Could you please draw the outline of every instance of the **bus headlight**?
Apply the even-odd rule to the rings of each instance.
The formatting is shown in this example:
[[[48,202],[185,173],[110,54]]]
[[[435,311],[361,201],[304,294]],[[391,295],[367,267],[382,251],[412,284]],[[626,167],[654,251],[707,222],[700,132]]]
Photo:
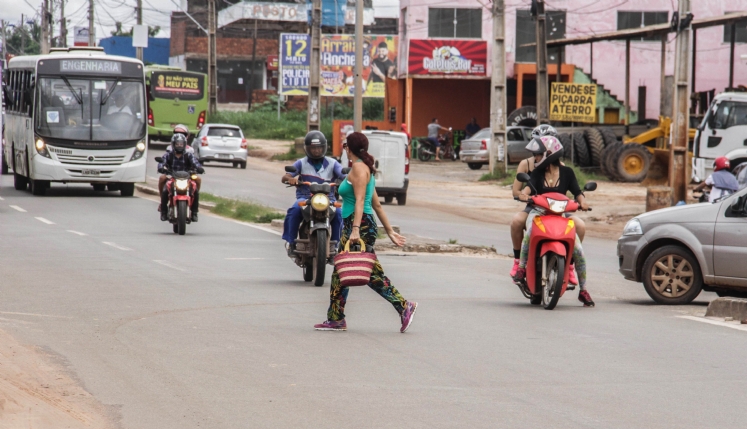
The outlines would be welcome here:
[[[35,148],[38,154],[39,154],[48,158],[52,158],[51,157],[44,141],[40,138],[38,138],[35,143]]]
[[[136,145],[136,150],[140,152],[143,152],[145,149],[145,143],[142,141]]]
[[[144,140],[139,142],[138,142],[135,148],[135,150],[130,160],[130,161],[134,161],[142,157],[146,148],[146,145]]]
[[[329,199],[327,195],[321,194],[317,194],[312,197],[311,201],[311,205],[314,210],[322,212],[322,211],[326,211],[329,206]]]
[[[180,180],[176,180],[176,186],[177,190],[181,191],[185,191],[188,187],[188,180],[184,179],[178,179]]]

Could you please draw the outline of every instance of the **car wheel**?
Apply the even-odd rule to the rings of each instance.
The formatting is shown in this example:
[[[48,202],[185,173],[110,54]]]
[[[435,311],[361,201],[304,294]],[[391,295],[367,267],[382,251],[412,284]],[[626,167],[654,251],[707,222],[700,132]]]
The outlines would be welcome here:
[[[407,195],[406,193],[402,193],[397,195],[397,203],[399,206],[403,206],[406,205]]]
[[[247,165],[246,161],[240,163],[240,168],[242,169],[246,169]]]
[[[642,278],[645,290],[656,303],[667,305],[679,305],[691,303],[701,292],[703,285],[703,281],[700,268],[697,260],[690,252],[681,246],[669,245],[660,248],[651,253],[643,265]]]
[[[393,201],[394,197],[390,195],[389,196],[385,196],[384,199],[386,204],[391,204]]]
[[[482,163],[468,163],[468,167],[472,170],[478,170],[482,169],[483,165]]]

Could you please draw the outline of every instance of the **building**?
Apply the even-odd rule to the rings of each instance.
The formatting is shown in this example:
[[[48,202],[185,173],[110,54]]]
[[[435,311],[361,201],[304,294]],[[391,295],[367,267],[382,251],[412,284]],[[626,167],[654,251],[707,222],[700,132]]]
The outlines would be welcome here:
[[[170,52],[170,38],[158,38],[150,37],[148,40],[148,47],[143,49],[143,61],[147,64],[153,64],[168,65]],[[132,46],[132,36],[111,36],[100,39],[99,46],[103,47],[106,54],[124,56],[134,58],[136,57],[136,48]]]

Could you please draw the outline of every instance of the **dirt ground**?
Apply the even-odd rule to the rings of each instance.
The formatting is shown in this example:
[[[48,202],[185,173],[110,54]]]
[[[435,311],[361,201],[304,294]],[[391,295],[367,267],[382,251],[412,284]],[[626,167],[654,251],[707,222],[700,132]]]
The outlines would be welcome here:
[[[105,408],[100,404],[73,379],[58,358],[38,349],[27,347],[18,343],[7,333],[0,331],[0,429],[60,429],[64,428],[77,429],[89,428],[102,429],[115,427],[109,419]]]

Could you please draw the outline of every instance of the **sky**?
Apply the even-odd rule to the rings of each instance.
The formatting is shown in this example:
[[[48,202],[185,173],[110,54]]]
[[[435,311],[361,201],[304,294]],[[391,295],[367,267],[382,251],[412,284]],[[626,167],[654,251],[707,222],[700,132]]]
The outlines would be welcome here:
[[[115,21],[121,21],[124,29],[129,29],[135,22],[135,9],[137,0],[94,0],[96,31],[96,38],[108,37],[115,28]],[[152,26],[160,26],[162,30],[157,37],[170,37],[170,15],[172,11],[177,10],[181,0],[143,0],[143,23]],[[0,19],[7,21],[12,24],[19,24],[21,20],[21,15],[28,16],[40,15],[42,0],[0,0]],[[66,0],[65,10],[68,20],[68,45],[72,45],[72,27],[77,26],[88,26],[87,12],[88,8],[88,0]],[[399,0],[374,0],[374,8],[380,8],[377,15],[383,14],[394,17],[398,17]],[[55,34],[59,33],[59,8],[55,12]],[[217,0],[233,3],[237,0]]]

